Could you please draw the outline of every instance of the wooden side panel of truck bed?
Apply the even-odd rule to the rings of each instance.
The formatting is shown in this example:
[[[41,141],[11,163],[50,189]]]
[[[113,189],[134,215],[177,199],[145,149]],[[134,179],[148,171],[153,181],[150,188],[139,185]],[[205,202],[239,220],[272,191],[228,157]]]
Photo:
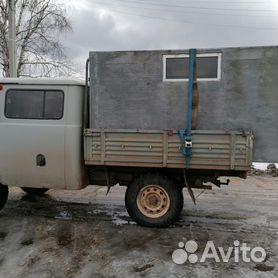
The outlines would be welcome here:
[[[180,151],[182,144],[176,131],[152,131],[122,130],[99,130],[87,129],[84,136],[85,144],[85,164],[90,165],[124,166],[131,167],[150,167],[185,168],[185,158]],[[252,159],[253,137],[252,133],[239,131],[231,131],[195,130],[193,133],[193,139],[192,158],[190,164],[191,169],[233,170],[242,171],[248,171],[252,163]]]
[[[180,152],[182,144],[176,131],[113,130],[100,130],[86,129],[84,139],[84,149],[85,165],[92,165],[122,166],[133,167],[185,168],[185,158]],[[192,157],[190,165],[190,169],[232,170],[243,171],[248,171],[252,163],[253,136],[251,132],[235,131],[194,130],[193,137]]]

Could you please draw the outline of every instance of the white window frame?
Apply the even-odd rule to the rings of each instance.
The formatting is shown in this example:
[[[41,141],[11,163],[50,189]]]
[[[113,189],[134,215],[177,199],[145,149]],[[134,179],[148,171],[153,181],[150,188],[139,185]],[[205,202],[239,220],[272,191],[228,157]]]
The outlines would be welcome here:
[[[175,54],[172,54],[168,55],[163,55],[163,82],[187,82],[188,80],[188,78],[170,79],[166,77],[166,60],[170,58],[189,58],[189,55],[187,54],[179,54],[173,55]],[[220,81],[221,79],[221,62],[222,54],[220,53],[203,53],[195,55],[198,57],[218,57],[217,72],[217,77],[215,78],[199,78],[196,80],[201,81]]]

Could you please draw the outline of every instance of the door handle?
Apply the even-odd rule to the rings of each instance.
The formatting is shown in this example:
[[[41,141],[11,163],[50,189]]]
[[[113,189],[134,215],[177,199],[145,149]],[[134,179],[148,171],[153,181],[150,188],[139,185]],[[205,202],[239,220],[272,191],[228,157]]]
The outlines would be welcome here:
[[[38,154],[36,157],[36,164],[38,167],[42,167],[46,165],[46,159],[44,155],[42,154]]]

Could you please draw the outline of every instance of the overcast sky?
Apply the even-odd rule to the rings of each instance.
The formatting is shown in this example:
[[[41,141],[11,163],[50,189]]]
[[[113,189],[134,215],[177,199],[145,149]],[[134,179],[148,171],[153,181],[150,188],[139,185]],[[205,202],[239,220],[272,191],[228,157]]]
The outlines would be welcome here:
[[[126,50],[159,49],[186,49],[191,47],[198,48],[238,46],[278,45],[278,0],[176,0],[170,1],[162,0],[62,0],[67,7],[68,15],[74,30],[62,37],[69,58],[83,66],[90,50]]]

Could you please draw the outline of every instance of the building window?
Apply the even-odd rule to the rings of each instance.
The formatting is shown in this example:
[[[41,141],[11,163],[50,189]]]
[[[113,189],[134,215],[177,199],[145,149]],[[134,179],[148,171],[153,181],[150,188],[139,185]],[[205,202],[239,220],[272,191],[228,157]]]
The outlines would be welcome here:
[[[177,55],[163,55],[163,81],[188,81],[189,56],[190,55],[184,54]],[[221,53],[207,53],[205,54],[197,54],[196,60],[197,68],[197,76],[199,81],[219,81],[221,77]]]
[[[18,119],[30,119],[53,120],[57,120],[63,118],[64,100],[64,93],[61,91],[48,90],[50,91],[42,90],[24,90],[12,89],[7,91],[6,95],[5,108],[5,115],[7,118]]]

